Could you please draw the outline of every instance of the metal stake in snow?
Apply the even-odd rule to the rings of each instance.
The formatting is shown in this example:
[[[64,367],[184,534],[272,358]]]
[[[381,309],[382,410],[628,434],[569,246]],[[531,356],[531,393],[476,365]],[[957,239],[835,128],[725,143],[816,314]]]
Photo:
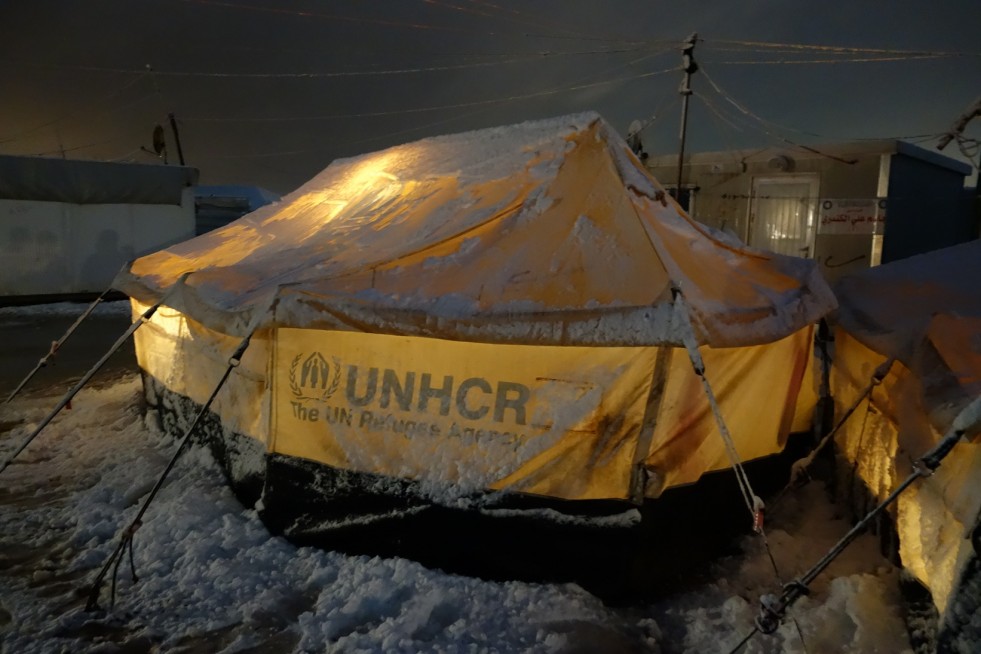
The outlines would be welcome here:
[[[111,347],[59,402],[56,406],[35,429],[0,466],[1,474],[12,462],[41,432],[74,397],[138,328],[149,320],[156,311],[162,302],[162,300],[145,311],[138,320],[134,321],[126,331],[116,341]]]
[[[103,301],[112,290],[111,285],[93,302],[86,309],[69,328],[62,337],[52,343],[48,353],[41,358],[35,366],[9,395],[4,401],[4,404],[11,402],[41,368],[45,367],[48,363],[56,354],[60,348],[68,339],[86,318],[90,315],[99,303]]]
[[[961,439],[972,433],[981,431],[981,395],[960,412],[943,438],[930,450],[914,463],[913,472],[887,497],[861,520],[821,559],[802,576],[784,587],[782,595],[778,598],[772,595],[761,598],[761,611],[754,628],[729,654],[736,652],[757,632],[768,634],[775,632],[788,609],[801,597],[809,592],[809,585],[867,526],[877,516],[894,501],[919,478],[931,476],[945,458]]]
[[[238,367],[254,333],[254,328],[241,342],[229,359],[227,368],[208,399],[199,411],[181,439],[175,452],[167,466],[148,495],[136,516],[127,528],[123,530],[117,547],[97,576],[91,587],[86,607],[87,611],[99,610],[98,602],[102,583],[110,568],[113,567],[111,605],[114,604],[117,572],[122,559],[122,554],[128,547],[132,575],[134,582],[137,580],[133,560],[133,538],[136,531],[142,524],[142,519],[149,506],[154,499],[185,448],[196,428],[224,385],[234,368]]]

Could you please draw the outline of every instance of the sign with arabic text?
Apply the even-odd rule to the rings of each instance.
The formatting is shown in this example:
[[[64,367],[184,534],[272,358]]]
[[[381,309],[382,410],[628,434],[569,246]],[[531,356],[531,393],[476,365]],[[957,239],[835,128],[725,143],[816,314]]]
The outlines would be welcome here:
[[[882,234],[884,230],[886,217],[886,200],[882,198],[849,198],[844,199],[824,199],[820,200],[819,233],[824,234]]]

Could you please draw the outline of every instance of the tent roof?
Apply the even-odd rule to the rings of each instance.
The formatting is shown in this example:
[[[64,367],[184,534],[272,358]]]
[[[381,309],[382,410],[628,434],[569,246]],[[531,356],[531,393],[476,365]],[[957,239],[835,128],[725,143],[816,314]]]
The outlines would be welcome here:
[[[956,413],[981,394],[981,294],[978,290],[978,282],[981,278],[981,240],[967,243],[894,262],[842,278],[835,287],[840,303],[839,320],[842,327],[866,346],[886,357],[893,357],[913,372],[921,383],[924,403],[934,420],[945,429]]]
[[[672,286],[680,287],[687,300],[700,341],[717,347],[774,341],[821,317],[835,302],[812,262],[750,249],[688,218],[633,156],[624,141],[596,114],[588,113],[424,140],[333,163],[290,195],[215,231],[137,260],[116,279],[116,288],[145,301],[156,301],[176,285],[165,303],[222,332],[239,333],[253,320],[268,325],[352,329],[482,341],[570,344],[634,344],[681,343],[670,313]],[[256,319],[276,297],[274,314]]]
[[[867,346],[883,354],[907,363],[911,360],[930,323],[936,316],[945,314],[958,318],[981,318],[981,292],[977,289],[981,275],[981,241],[975,241],[919,255],[855,273],[843,278],[834,286],[840,305],[838,318],[842,326]]]

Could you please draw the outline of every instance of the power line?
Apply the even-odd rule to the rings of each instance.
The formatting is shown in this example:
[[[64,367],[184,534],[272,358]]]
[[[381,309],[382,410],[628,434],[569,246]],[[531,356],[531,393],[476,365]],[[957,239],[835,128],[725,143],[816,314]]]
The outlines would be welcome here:
[[[914,55],[871,57],[807,59],[755,60],[708,61],[715,65],[789,65],[822,64],[861,63],[873,63],[903,61],[933,59],[948,58],[949,55],[932,54],[928,55]]]
[[[270,73],[234,72],[173,71],[153,69],[153,75],[171,77],[238,78],[252,79],[271,78],[336,78],[385,76],[458,70],[523,63],[555,57],[593,55],[599,54],[606,55],[639,52],[647,49],[652,46],[643,47],[598,49],[578,51],[546,51],[515,56],[497,61],[473,62],[449,65],[373,70],[343,71],[276,72]],[[27,65],[94,72],[121,74],[146,74],[145,70],[126,68],[62,64],[18,62]],[[656,54],[664,51],[659,49]]]
[[[639,43],[636,41],[627,41],[619,37],[598,35],[592,30],[586,33],[580,29],[563,25],[554,20],[554,16],[546,16],[499,5],[482,0],[465,0],[471,4],[499,12],[497,14],[484,12],[455,5],[450,5],[444,0],[422,0],[428,4],[437,5],[441,3],[463,12],[472,13],[482,16],[504,20],[520,25],[527,25],[539,28],[544,27],[551,28],[563,34],[550,34],[524,33],[526,37],[574,39],[623,43],[628,42]],[[505,16],[500,14],[510,14],[514,17]]]
[[[183,0],[184,2],[218,7],[229,9],[245,10],[295,16],[307,19],[311,18],[335,21],[426,31],[430,31],[498,36],[501,32],[418,22],[404,21],[303,10],[297,10],[284,8],[255,5],[247,5],[216,0]]]
[[[395,131],[357,139],[337,144],[337,147],[347,147],[362,143],[386,139],[407,134],[436,126],[450,123],[488,111],[490,106],[463,113],[457,113],[450,117]],[[229,158],[233,159],[244,158],[269,158],[309,153],[318,151],[319,149],[304,148],[306,149],[265,153],[230,155],[213,155],[217,158]]]
[[[625,77],[604,80],[597,82],[556,88],[525,94],[519,94],[476,101],[369,112],[341,113],[310,116],[276,117],[203,117],[187,116],[181,118],[184,122],[293,122],[327,120],[342,118],[355,118],[376,117],[454,109],[489,105],[548,96],[554,94],[604,86],[637,80],[676,71],[676,66],[666,69]]]
[[[715,92],[727,102],[735,107],[742,114],[762,124],[776,129],[793,132],[804,135],[824,139],[830,138],[824,135],[779,124],[763,118],[749,110],[746,106],[739,102],[720,87],[706,71],[702,70],[703,75]],[[899,140],[915,142],[929,140],[936,137],[940,134],[935,132],[892,136],[865,137],[850,139],[856,141],[864,141]],[[801,148],[807,148],[807,146],[800,145],[764,130],[758,130],[774,137]],[[705,102],[718,110],[719,108],[703,96]],[[744,121],[749,127],[754,126],[748,121]]]
[[[181,118],[183,122],[194,123],[260,122],[265,123],[313,120],[334,120],[340,118],[371,118],[438,111],[446,109],[465,109],[471,107],[479,107],[544,97],[557,94],[624,83],[677,71],[677,67],[667,69],[601,81],[521,94],[467,102],[400,109],[339,114],[329,114],[318,116],[297,116],[278,118],[211,118],[190,116]],[[301,150],[285,153],[305,152]]]
[[[807,135],[820,137],[820,135],[785,127],[764,119],[752,112],[733,98],[719,87],[707,72],[702,70],[703,76],[718,94],[742,113],[763,125],[770,125],[779,129],[794,131]],[[808,152],[850,165],[858,162],[853,159],[847,159],[823,152],[813,147],[801,144],[774,133],[765,127],[754,127],[767,135],[789,145]]]
[[[8,143],[22,139],[30,135],[64,121],[89,112],[95,107],[113,98],[140,81],[146,75],[146,71],[132,71],[136,76],[108,94],[90,103],[85,107],[65,113],[53,119],[20,132],[0,139],[0,144]],[[107,113],[117,109],[115,108],[104,109],[101,113]],[[142,101],[145,97],[131,103],[130,105]]]
[[[702,69],[703,76],[709,83],[714,91],[743,114],[762,124],[775,128],[798,133],[809,136],[823,138],[821,135],[781,125],[765,119],[752,112],[742,104],[737,101],[729,94],[722,89],[704,69]]]
[[[424,3],[434,6],[440,7],[444,7],[458,11],[462,13],[468,13],[479,16],[503,20],[521,25],[532,25],[540,28],[543,24],[541,21],[534,21],[522,20],[493,13],[449,3],[444,0],[423,0]],[[559,31],[564,32],[574,37],[588,36],[577,30],[571,30],[567,28],[559,27]],[[502,8],[491,3],[472,2],[471,3],[502,11]],[[509,12],[521,16],[519,12],[510,9]]]
[[[34,153],[26,156],[47,156],[55,154],[61,154],[71,152],[75,152],[96,147],[113,144],[130,138],[129,133],[135,133],[135,128],[131,126],[123,135],[118,136],[102,141],[93,142],[83,145],[57,149]]]
[[[455,109],[477,107],[488,107],[493,105],[597,87],[633,81],[676,71],[676,66],[671,68],[643,73],[631,76],[555,88],[527,94],[515,95],[471,102],[378,112],[371,112],[351,114],[337,114],[321,116],[282,118],[248,119],[220,118],[206,118],[184,117],[181,121],[190,122],[271,122],[301,120],[327,120],[341,118],[355,118],[384,116],[426,112],[447,109]],[[253,158],[289,156],[317,151],[308,147],[307,149],[291,150],[269,153],[230,155],[220,155],[221,158]],[[432,125],[441,124],[448,121],[437,121],[430,124],[382,136],[359,140],[345,145],[393,136],[410,131],[416,131]],[[637,61],[628,63],[618,68],[629,66]]]
[[[870,48],[793,43],[781,43],[754,41],[720,39],[707,42],[705,46],[711,48],[713,43],[719,43],[735,45],[754,46],[764,50],[775,49],[810,51],[835,52],[850,54],[866,53],[871,54],[922,55],[946,57],[981,57],[981,53],[971,53],[951,51],[939,51],[917,50]]]

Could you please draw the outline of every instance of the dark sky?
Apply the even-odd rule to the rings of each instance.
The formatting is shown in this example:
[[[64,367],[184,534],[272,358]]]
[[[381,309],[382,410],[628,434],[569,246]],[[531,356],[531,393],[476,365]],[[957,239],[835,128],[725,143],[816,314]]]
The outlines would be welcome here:
[[[981,93],[981,4],[978,0],[890,1],[723,0],[699,2],[514,0],[34,0],[0,4],[0,154],[23,154],[153,163],[152,129],[172,112],[177,117],[185,159],[201,170],[203,183],[254,183],[278,192],[289,191],[335,160],[428,136],[594,109],[624,134],[631,120],[653,120],[643,134],[647,150],[657,155],[678,151],[680,42],[697,30],[696,59],[703,68],[694,78],[688,141],[692,150],[767,147],[788,140],[812,144],[878,137],[910,137],[928,148]],[[981,138],[981,119],[976,119],[966,134]],[[961,157],[955,143],[944,152]],[[172,142],[168,158],[177,160]]]

